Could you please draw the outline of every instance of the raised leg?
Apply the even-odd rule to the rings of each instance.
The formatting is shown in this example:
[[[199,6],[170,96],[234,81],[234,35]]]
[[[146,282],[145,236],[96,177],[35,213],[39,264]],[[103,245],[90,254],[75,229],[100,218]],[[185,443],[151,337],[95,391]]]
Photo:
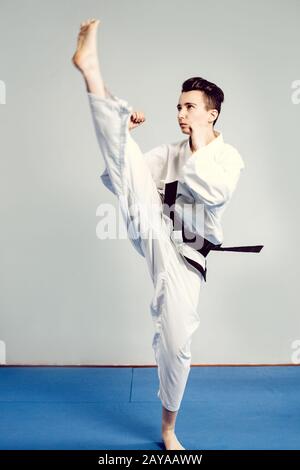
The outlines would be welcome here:
[[[98,142],[103,155],[110,180],[119,199],[121,209],[126,220],[129,225],[130,238],[134,245],[140,253],[144,252],[143,243],[148,243],[147,239],[151,228],[150,240],[154,235],[154,224],[157,237],[160,229],[162,203],[148,166],[138,145],[131,136],[128,127],[128,122],[130,118],[132,109],[126,101],[115,96],[108,90],[101,75],[97,49],[97,32],[99,21],[94,19],[82,23],[78,37],[76,51],[72,59],[74,64],[82,74],[87,87],[87,92]]]

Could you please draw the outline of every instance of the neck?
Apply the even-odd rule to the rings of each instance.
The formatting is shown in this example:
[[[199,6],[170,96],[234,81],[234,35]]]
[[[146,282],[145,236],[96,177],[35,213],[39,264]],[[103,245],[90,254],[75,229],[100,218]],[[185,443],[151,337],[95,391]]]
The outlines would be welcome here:
[[[190,148],[192,152],[196,152],[198,149],[207,145],[211,142],[216,138],[218,137],[219,133],[212,128],[209,128],[209,129],[202,131],[200,135],[195,136],[194,134],[190,135],[189,140],[189,142]]]

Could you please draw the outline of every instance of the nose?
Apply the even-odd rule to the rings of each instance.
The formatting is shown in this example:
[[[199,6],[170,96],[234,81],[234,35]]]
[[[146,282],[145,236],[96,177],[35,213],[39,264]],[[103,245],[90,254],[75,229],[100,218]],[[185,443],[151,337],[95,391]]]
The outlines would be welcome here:
[[[179,113],[178,116],[178,120],[180,121],[185,120],[185,117],[183,113]]]

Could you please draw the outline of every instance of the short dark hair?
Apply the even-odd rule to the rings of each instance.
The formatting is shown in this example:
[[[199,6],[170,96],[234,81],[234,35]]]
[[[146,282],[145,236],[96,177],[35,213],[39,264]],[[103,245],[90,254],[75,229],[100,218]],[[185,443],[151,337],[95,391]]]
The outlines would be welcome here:
[[[186,92],[194,90],[198,90],[203,92],[204,96],[204,100],[206,105],[207,110],[213,109],[217,109],[219,114],[215,120],[214,119],[213,126],[214,126],[218,118],[221,111],[221,105],[224,100],[224,94],[221,88],[220,88],[215,84],[204,79],[200,77],[193,77],[188,79],[183,82],[181,92]]]

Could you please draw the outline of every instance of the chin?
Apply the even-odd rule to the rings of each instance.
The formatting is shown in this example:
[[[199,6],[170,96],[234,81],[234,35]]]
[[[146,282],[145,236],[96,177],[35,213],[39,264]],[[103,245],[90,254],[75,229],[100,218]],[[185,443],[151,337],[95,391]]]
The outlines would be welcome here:
[[[182,132],[183,133],[189,135],[190,133],[189,128],[187,127],[180,127],[180,129]]]

